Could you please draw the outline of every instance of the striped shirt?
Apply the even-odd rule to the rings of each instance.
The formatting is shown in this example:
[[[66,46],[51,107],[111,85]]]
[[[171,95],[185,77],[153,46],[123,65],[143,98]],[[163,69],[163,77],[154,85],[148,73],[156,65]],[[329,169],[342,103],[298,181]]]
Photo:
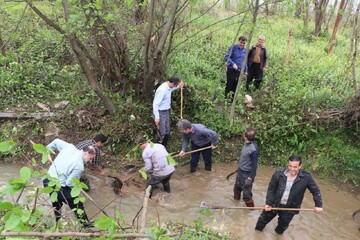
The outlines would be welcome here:
[[[100,151],[98,147],[96,145],[95,141],[92,139],[87,139],[89,140],[85,140],[77,144],[76,147],[77,149],[81,150],[85,147],[89,146],[93,146],[94,147],[96,152],[96,156],[93,158],[92,162],[92,166],[95,167],[100,166]]]

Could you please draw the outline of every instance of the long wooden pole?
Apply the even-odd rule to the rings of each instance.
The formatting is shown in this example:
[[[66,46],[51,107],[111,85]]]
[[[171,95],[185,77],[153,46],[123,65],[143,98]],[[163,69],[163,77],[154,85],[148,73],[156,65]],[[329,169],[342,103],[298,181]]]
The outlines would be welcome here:
[[[208,205],[204,202],[201,202],[200,207],[200,208],[209,209],[234,209],[253,210],[263,210],[266,208],[264,207],[248,207],[230,206],[222,206]],[[308,208],[282,208],[274,207],[273,206],[272,211],[314,211],[314,209]]]

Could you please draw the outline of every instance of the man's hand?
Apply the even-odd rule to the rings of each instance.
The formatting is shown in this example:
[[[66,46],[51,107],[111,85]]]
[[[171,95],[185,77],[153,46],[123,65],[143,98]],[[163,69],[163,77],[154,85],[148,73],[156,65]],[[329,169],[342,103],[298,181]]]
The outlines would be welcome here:
[[[182,81],[181,81],[178,86],[179,88],[183,88],[185,85],[186,84]]]
[[[154,121],[156,126],[159,126],[160,120],[161,119],[155,119]]]
[[[211,145],[212,149],[218,148],[217,147],[217,145]]]
[[[234,63],[232,67],[234,68],[232,69],[238,70],[238,68],[237,64]]]
[[[105,171],[99,166],[97,166],[93,168],[93,172],[97,174],[102,176],[106,176],[107,175]]]
[[[315,207],[314,209],[315,213],[318,213],[319,214],[323,212],[323,208]]]
[[[179,155],[182,156],[186,155],[185,154],[185,151],[180,151]]]
[[[272,211],[272,206],[266,205],[265,204],[264,210],[267,211]]]
[[[262,70],[264,73],[266,71],[266,67],[263,67]]]

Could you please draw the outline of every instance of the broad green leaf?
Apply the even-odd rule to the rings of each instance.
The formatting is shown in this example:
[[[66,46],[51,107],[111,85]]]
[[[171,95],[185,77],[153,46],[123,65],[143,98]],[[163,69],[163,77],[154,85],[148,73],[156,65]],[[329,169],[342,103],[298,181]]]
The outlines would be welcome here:
[[[10,140],[2,142],[0,144],[0,152],[6,152],[10,151],[14,146],[15,148],[16,143],[14,141]]]
[[[144,179],[147,180],[148,178],[148,177],[145,171],[144,172],[144,168],[143,168],[139,170],[139,172]]]
[[[177,163],[174,159],[169,153],[166,157],[168,164],[173,165],[171,166],[176,166],[177,164]]]
[[[81,187],[79,186],[74,186],[71,190],[71,197],[77,197],[80,193],[81,191]]]
[[[56,202],[58,197],[58,193],[56,192],[52,192],[50,196],[51,202]]]
[[[1,212],[3,210],[12,210],[14,206],[13,205],[12,203],[8,202],[1,202],[0,204],[0,208]]]
[[[41,154],[48,153],[49,153],[49,149],[47,149],[44,145],[40,144],[38,144],[34,143],[33,145],[33,149],[37,152]]]
[[[42,164],[45,164],[48,160],[48,153],[44,153],[43,155],[42,153],[42,161],[41,159]]]
[[[40,191],[43,193],[49,193],[53,192],[54,189],[53,188],[48,186],[49,187],[45,187]]]
[[[80,199],[79,198],[75,198],[74,201],[75,204],[78,204]]]
[[[31,215],[31,211],[29,210],[25,210],[27,211],[23,211],[21,216],[21,220],[22,222],[26,222],[30,219]]]
[[[32,170],[30,168],[26,167],[22,167],[20,171],[20,175],[22,179],[26,182],[28,182],[31,176],[32,172]]]
[[[16,228],[19,224],[21,219],[19,218],[21,217],[15,214],[11,214],[11,216],[7,220],[5,224],[5,230],[12,230]]]

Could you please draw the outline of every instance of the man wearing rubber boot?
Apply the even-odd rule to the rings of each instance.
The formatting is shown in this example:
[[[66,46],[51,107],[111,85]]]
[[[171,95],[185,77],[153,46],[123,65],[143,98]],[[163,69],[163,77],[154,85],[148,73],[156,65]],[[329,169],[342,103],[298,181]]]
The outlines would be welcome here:
[[[306,189],[309,189],[313,196],[315,204],[314,213],[322,213],[322,200],[319,188],[309,173],[305,171],[301,170],[301,156],[294,155],[289,158],[287,169],[278,169],[273,175],[269,184],[266,197],[266,205],[257,222],[255,229],[261,232],[269,222],[277,215],[279,215],[278,224],[274,231],[278,234],[282,234],[288,227],[295,214],[299,214],[299,211],[278,211],[272,210],[272,207],[285,208],[300,208],[303,200]]]
[[[167,147],[167,143],[170,135],[170,119],[171,97],[171,93],[176,90],[183,87],[184,83],[179,77],[173,76],[159,86],[156,91],[153,101],[153,114],[158,136],[159,143],[166,147]]]
[[[243,192],[243,199],[247,207],[254,207],[254,202],[252,198],[252,187],[256,174],[258,163],[259,154],[259,150],[255,141],[255,130],[251,128],[247,128],[245,131],[244,136],[245,141],[242,149],[238,166],[237,178],[234,187],[234,200],[240,200],[241,196],[241,192]]]
[[[164,191],[170,193],[170,179],[175,171],[175,167],[168,163],[167,157],[169,154],[163,145],[155,143],[149,143],[146,138],[142,137],[138,137],[137,142],[141,150],[143,151],[142,156],[145,163],[144,171],[148,173],[148,172],[152,171],[151,177],[146,184],[152,186],[150,194],[150,198],[152,196],[153,190],[157,184],[162,183]]]
[[[192,173],[196,171],[200,157],[200,153],[202,153],[204,159],[205,165],[205,171],[211,171],[212,163],[212,149],[216,148],[219,143],[218,135],[215,131],[208,129],[202,124],[191,124],[187,119],[183,119],[179,121],[178,126],[179,131],[183,134],[182,148],[180,152],[180,156],[184,156],[189,142],[191,139],[192,147],[192,151],[199,150],[202,148],[207,148],[200,151],[195,152],[191,153],[191,159],[190,172]]]

